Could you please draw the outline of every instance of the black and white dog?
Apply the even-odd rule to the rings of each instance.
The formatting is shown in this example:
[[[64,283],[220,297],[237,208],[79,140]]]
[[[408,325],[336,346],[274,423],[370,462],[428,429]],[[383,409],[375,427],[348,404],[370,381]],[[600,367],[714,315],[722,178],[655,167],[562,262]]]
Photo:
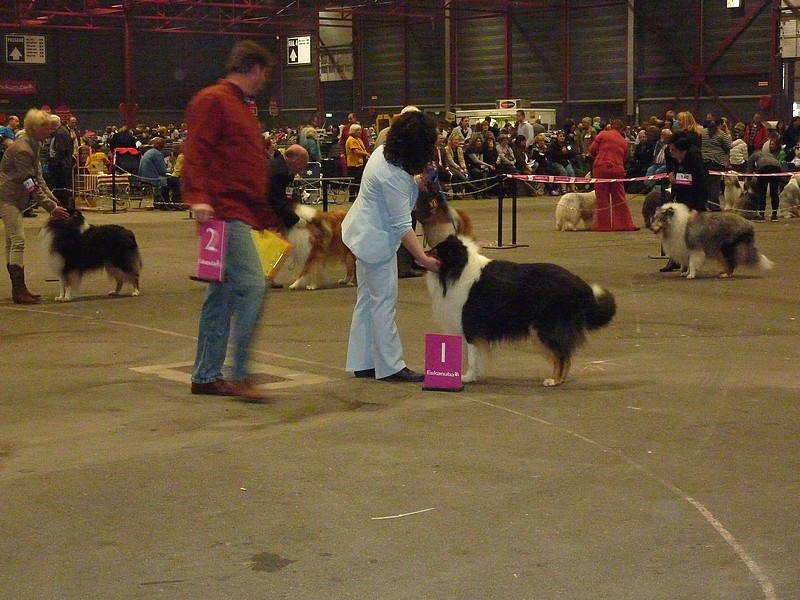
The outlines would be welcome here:
[[[590,285],[564,268],[554,264],[544,263],[521,264],[500,260],[492,260],[480,254],[477,245],[467,238],[451,235],[431,251],[440,261],[440,273],[427,273],[427,285],[432,299],[434,316],[447,333],[464,336],[467,342],[468,368],[461,380],[465,382],[476,381],[487,373],[491,345],[496,342],[528,339],[535,334],[553,363],[553,374],[542,382],[546,386],[560,385],[567,375],[574,351],[585,341],[585,333],[608,324],[616,313],[616,305],[613,295],[598,285]]]
[[[61,286],[59,295],[54,300],[67,303],[73,299],[73,294],[85,273],[103,269],[116,281],[116,288],[108,295],[119,295],[123,282],[129,282],[133,287],[132,296],[139,296],[139,277],[142,266],[142,261],[133,231],[118,225],[89,226],[80,211],[71,211],[69,218],[61,220],[51,218],[42,229],[41,234],[45,241],[51,268],[58,274]]]

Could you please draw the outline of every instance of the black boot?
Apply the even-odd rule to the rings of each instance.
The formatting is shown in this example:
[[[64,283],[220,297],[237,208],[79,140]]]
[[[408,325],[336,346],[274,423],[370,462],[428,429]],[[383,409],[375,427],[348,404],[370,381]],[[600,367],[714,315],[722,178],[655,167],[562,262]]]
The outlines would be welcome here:
[[[38,304],[41,296],[32,294],[27,288],[25,283],[24,270],[22,266],[13,264],[8,264],[7,269],[9,273],[12,285],[12,299],[14,303],[21,304]]]

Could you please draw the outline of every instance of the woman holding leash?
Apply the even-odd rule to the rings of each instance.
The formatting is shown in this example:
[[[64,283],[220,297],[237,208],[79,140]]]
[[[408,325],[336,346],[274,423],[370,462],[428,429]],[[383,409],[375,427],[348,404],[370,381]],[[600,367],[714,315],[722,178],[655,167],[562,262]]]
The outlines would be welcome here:
[[[67,218],[68,213],[59,203],[44,181],[39,158],[40,145],[50,136],[51,128],[50,115],[38,109],[30,109],[26,115],[24,121],[24,130],[6,150],[0,163],[0,216],[5,226],[5,255],[9,274],[12,284],[12,298],[14,303],[23,304],[34,304],[39,302],[40,296],[31,293],[26,287],[23,262],[25,243],[23,225],[23,212],[34,204],[39,205],[56,218]]]
[[[429,271],[438,272],[438,260],[426,255],[411,225],[411,211],[416,202],[421,184],[421,174],[433,157],[437,134],[434,121],[422,112],[412,111],[401,115],[392,125],[385,144],[376,148],[367,162],[357,198],[343,221],[342,240],[356,256],[357,296],[349,336],[346,369],[361,378],[373,378],[394,382],[421,382],[424,376],[405,367],[402,345],[395,321],[398,288],[398,273],[395,255],[401,243],[419,264]]]

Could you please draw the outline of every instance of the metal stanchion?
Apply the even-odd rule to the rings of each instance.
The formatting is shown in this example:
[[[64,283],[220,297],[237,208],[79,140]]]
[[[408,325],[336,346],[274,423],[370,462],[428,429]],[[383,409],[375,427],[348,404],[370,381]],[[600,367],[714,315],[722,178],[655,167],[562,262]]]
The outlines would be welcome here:
[[[517,244],[517,211],[518,189],[518,182],[516,178],[512,177],[497,176],[498,194],[497,217],[498,227],[497,240],[496,244],[486,244],[482,247],[498,249],[509,249],[519,247],[527,247],[527,244]],[[512,223],[511,244],[503,244],[504,214],[505,182],[510,181],[514,182],[511,190],[512,210],[511,221]]]

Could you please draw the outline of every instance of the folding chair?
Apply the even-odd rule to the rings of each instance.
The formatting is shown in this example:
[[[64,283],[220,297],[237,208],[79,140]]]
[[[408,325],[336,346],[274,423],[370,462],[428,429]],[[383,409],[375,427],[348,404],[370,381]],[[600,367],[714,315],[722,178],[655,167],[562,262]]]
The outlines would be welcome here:
[[[322,165],[318,162],[309,162],[305,170],[296,177],[295,182],[295,189],[299,191],[301,202],[305,204],[318,204],[322,202]]]

